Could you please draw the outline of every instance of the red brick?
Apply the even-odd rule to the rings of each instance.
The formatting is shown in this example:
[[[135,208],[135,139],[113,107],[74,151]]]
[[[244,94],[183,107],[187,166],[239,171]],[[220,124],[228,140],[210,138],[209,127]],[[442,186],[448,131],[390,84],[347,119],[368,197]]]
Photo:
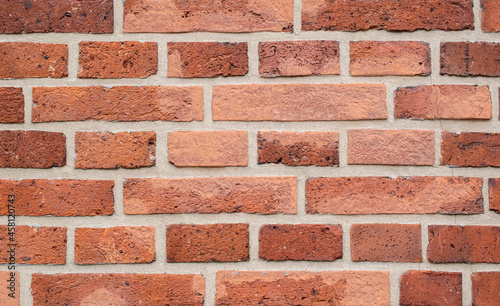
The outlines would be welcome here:
[[[226,85],[214,86],[212,101],[213,120],[218,121],[306,121],[387,119],[386,98],[386,87],[382,84],[249,84],[247,85]]]
[[[263,132],[258,132],[257,138],[258,142],[258,164],[270,163],[281,164],[292,166],[305,166],[309,165],[326,166],[339,166],[339,154],[338,150],[339,132],[279,132],[265,131]]]
[[[400,306],[418,305],[455,306],[462,305],[462,274],[457,272],[415,271],[417,270],[410,270],[403,274],[400,281]]]
[[[31,289],[34,305],[97,305],[142,305],[203,305],[205,293],[205,278],[200,274],[85,274],[81,273],[69,274],[44,274],[34,273],[32,276]]]
[[[78,78],[144,78],[157,73],[158,65],[158,47],[156,42],[139,42],[135,41],[113,42],[89,41],[80,42],[79,65]]]
[[[0,87],[0,108],[2,111],[0,114],[0,123],[24,123],[24,97],[22,88],[6,87]]]
[[[372,29],[383,29],[391,31],[440,30],[459,30],[474,29],[474,21],[473,4],[471,0],[444,1],[436,0],[417,1],[411,0],[355,0],[327,1],[319,2],[315,0],[302,0],[302,30],[309,31],[325,30],[330,31],[362,31]]]
[[[201,42],[173,42],[168,44],[168,54],[167,58],[168,64],[168,77],[194,78],[198,77],[237,76],[241,76],[247,74],[248,70],[248,47],[246,42],[239,43]]]
[[[500,3],[496,0],[481,0],[481,6],[482,10],[481,14],[482,20],[482,30],[485,32],[500,32]]]
[[[478,178],[454,177],[399,177],[395,178],[381,177],[332,177],[328,178],[309,178],[306,183],[306,212],[313,214],[347,214],[351,215],[362,214],[474,214],[483,213],[482,179]]]
[[[146,32],[168,33],[181,32],[258,32],[262,31],[277,32],[291,32],[293,28],[293,0],[276,0],[272,2],[265,0],[226,2],[228,1],[194,0],[127,0],[124,4],[124,31],[137,33]]]
[[[451,225],[431,225],[429,228],[429,242],[427,250],[427,255],[429,262],[436,263],[500,263],[500,226],[479,226],[469,225],[465,226]]]
[[[500,44],[496,43],[480,42],[448,42],[446,43],[441,43],[441,67],[440,73],[443,75],[468,76],[500,76],[500,63],[498,60],[500,57]]]
[[[20,42],[0,42],[0,79],[6,79],[29,78],[44,78],[48,77],[55,78],[62,78],[68,76],[68,49],[67,45],[59,44]]]
[[[132,263],[152,263],[155,259],[155,243],[154,238],[155,232],[155,228],[150,226],[120,226],[108,228],[75,228],[75,263],[80,264]]]
[[[485,167],[489,166],[496,167],[500,167],[500,155],[498,152],[498,148],[500,145],[500,133],[463,132],[458,134],[444,131],[446,132],[442,132],[441,155],[441,165],[450,165],[460,167]]]
[[[390,291],[388,272],[370,271],[330,271],[320,272],[298,271],[268,271],[256,272],[218,271],[216,277],[216,305],[256,305],[260,304],[273,305],[389,305]]]
[[[424,85],[415,87],[400,87],[395,92],[395,118],[400,119],[492,119],[492,103],[490,91],[488,86],[462,85]]]
[[[246,131],[182,131],[178,132],[172,132],[168,134],[168,140],[169,162],[178,167],[215,167],[238,166],[247,166],[248,160],[248,136]]]
[[[294,225],[288,224],[277,224],[275,225],[265,225],[260,228],[259,235],[259,257],[264,260],[273,261],[299,260],[308,261],[333,261],[342,258],[343,252],[342,248],[343,244],[342,239],[343,231],[341,225],[317,224],[298,224]]]
[[[4,285],[0,287],[0,304],[4,306],[20,306],[20,286],[19,282],[20,278],[20,274],[16,272],[12,271],[0,271],[0,278],[4,281]]]
[[[234,213],[238,212],[245,213],[270,214],[297,214],[297,183],[295,177],[206,177],[208,178],[158,179],[126,179],[123,189],[124,199],[124,209],[126,214],[161,214],[194,213]]]
[[[25,180],[0,180],[0,197],[7,199],[9,195],[15,195],[15,214],[27,216],[85,216],[112,215],[114,211],[114,181],[110,180],[72,180],[62,179],[58,180],[36,179],[27,179]],[[0,203],[0,215],[8,215],[8,202],[4,201]]]
[[[384,130],[362,129],[360,130],[349,130],[347,134],[348,136],[348,164],[368,164],[391,165],[434,165],[434,153],[434,131],[430,130]]]
[[[0,168],[42,168],[61,167],[66,165],[66,136],[62,133],[38,131],[5,130],[7,131],[0,131],[0,152],[4,152],[0,156]]]
[[[285,41],[259,42],[259,74],[264,77],[289,76],[327,75],[336,75],[340,74],[339,52],[339,43],[336,41],[317,40],[313,41]]]
[[[0,263],[5,264],[13,261],[9,259],[9,254],[6,250],[10,250],[9,244],[16,243],[15,250],[15,264],[66,264],[66,244],[67,240],[66,231],[66,227],[31,227],[24,225],[16,225],[14,234],[10,235],[12,226],[4,225],[0,225],[0,249],[5,251],[0,256]]]
[[[0,0],[0,5],[3,9],[0,12],[0,33],[46,33],[50,32],[63,33],[75,32],[84,33],[113,33],[113,0],[77,1],[58,0],[18,1]]]
[[[350,73],[354,76],[379,76],[394,75],[399,76],[430,75],[431,71],[431,67],[430,48],[428,43],[415,41],[386,41],[382,42],[376,41],[358,41],[354,42],[350,42]]]
[[[167,262],[226,262],[249,261],[249,229],[248,224],[222,224],[194,225],[175,224],[167,226]]]
[[[500,213],[500,178],[490,178],[489,181],[489,206],[490,210]]]
[[[500,272],[477,272],[472,274],[471,278],[472,280],[472,301],[474,306],[500,305]]]
[[[419,224],[354,224],[351,228],[351,255],[353,261],[405,262],[422,262],[421,228]]]
[[[150,167],[155,165],[156,135],[154,132],[120,132],[116,133],[102,132],[77,132],[75,137],[76,151],[75,167],[81,169],[104,169],[131,168]]]

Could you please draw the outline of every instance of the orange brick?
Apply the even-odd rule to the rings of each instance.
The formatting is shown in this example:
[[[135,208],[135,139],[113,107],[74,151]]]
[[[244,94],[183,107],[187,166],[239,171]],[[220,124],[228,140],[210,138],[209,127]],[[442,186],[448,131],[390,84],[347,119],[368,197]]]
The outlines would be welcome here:
[[[482,30],[485,32],[500,32],[500,2],[493,0],[481,0],[481,4],[482,12],[481,10],[482,24]]]
[[[472,274],[471,278],[472,280],[472,301],[473,305],[477,306],[488,305],[496,305],[500,304],[500,272],[477,272]]]
[[[489,166],[496,167],[500,167],[500,154],[498,154],[498,148],[500,145],[500,133],[463,132],[458,134],[445,131],[441,134],[442,139],[441,148],[441,164],[459,167],[485,167]]]
[[[403,274],[400,281],[400,305],[444,305],[449,306],[462,305],[462,273],[453,272],[420,271],[410,270]]]
[[[0,287],[0,304],[4,306],[20,306],[20,274],[14,271],[0,271],[0,279],[4,280],[4,285]]]
[[[0,112],[0,123],[24,123],[24,97],[22,88],[6,87],[0,87],[0,108],[3,112]]]
[[[500,213],[500,178],[490,178],[489,181],[489,204],[490,210]]]

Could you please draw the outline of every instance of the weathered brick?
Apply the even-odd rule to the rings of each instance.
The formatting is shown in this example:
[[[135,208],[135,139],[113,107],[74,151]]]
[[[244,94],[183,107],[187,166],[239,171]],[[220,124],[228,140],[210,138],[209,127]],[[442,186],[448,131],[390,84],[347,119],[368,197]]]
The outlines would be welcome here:
[[[240,213],[275,214],[279,213],[288,214],[297,214],[297,183],[295,177],[206,177],[208,178],[158,179],[129,179],[125,181],[123,189],[124,199],[124,209],[126,214],[162,214],[185,213]]]
[[[414,270],[410,270],[403,274],[400,281],[400,305],[404,306],[415,305],[432,305],[455,306],[462,305],[462,274],[457,272],[418,271]]]
[[[333,261],[342,258],[343,252],[342,248],[343,244],[342,239],[343,231],[341,225],[317,224],[278,224],[274,225],[265,225],[260,228],[259,235],[259,257],[264,260],[273,261],[299,260],[308,261]]]
[[[479,178],[453,177],[411,177],[407,178],[401,177],[394,178],[382,177],[332,177],[328,178],[309,178],[306,183],[306,212],[314,214],[432,214],[436,213],[447,214],[474,214],[483,212],[483,198],[482,191],[483,181]]]
[[[481,10],[482,24],[482,30],[485,32],[500,32],[500,2],[493,0],[481,0],[481,4],[482,12]]]
[[[116,86],[109,88],[102,86],[92,86],[88,87],[39,87],[33,88],[33,97],[32,122],[74,121],[95,120],[114,121],[203,121],[203,92],[202,87],[196,86],[177,87],[173,86]]]
[[[336,41],[317,40],[313,41],[285,41],[259,42],[259,74],[264,77],[289,76],[327,75],[340,74],[339,51],[339,43]]]
[[[350,43],[350,73],[354,76],[384,76],[388,75],[405,76],[410,76],[419,75],[423,76],[430,75],[431,71],[431,61],[429,44],[425,42],[413,41],[386,41],[382,42],[376,41],[356,41]]]
[[[463,132],[458,134],[445,131],[446,132],[442,132],[441,155],[441,165],[450,165],[460,167],[485,167],[489,166],[494,167],[500,167],[500,155],[497,148],[500,146],[500,133]]]
[[[0,42],[0,79],[35,78],[44,78],[48,77],[55,78],[62,78],[68,76],[68,45],[60,44],[22,42]]]
[[[247,166],[248,160],[248,136],[246,131],[182,131],[178,132],[172,132],[168,134],[168,142],[169,162],[178,167],[215,167],[238,166]]]
[[[431,225],[428,230],[429,234],[429,242],[427,250],[427,255],[429,262],[436,263],[500,263],[500,226],[482,226],[468,225],[464,226],[452,225]]]
[[[500,305],[500,272],[477,272],[472,274],[471,278],[472,282],[472,302],[474,306]]]
[[[0,123],[24,123],[24,97],[22,88],[6,87],[0,87],[0,108],[2,111],[0,114]]]
[[[42,168],[61,167],[66,165],[66,136],[62,133],[38,131],[5,130],[7,131],[0,131],[0,152],[4,152],[0,156],[0,168]]]
[[[226,262],[249,261],[249,229],[248,224],[219,224],[197,225],[173,224],[167,226],[167,262]]]
[[[168,64],[168,77],[194,78],[196,77],[239,76],[247,74],[248,70],[248,47],[246,42],[237,43],[205,42],[172,42],[168,44],[168,54],[167,58]]]
[[[20,274],[14,271],[0,271],[0,278],[4,281],[4,285],[0,287],[0,304],[4,306],[20,306]]]
[[[388,272],[370,271],[330,271],[320,272],[298,271],[268,271],[256,272],[218,271],[216,277],[216,305],[256,305],[260,304],[275,305],[389,305],[390,291]]]
[[[489,181],[489,206],[490,210],[500,213],[500,178],[490,178]]]
[[[415,1],[411,0],[348,0],[319,2],[315,0],[302,0],[302,30],[307,31],[327,30],[332,31],[360,31],[372,29],[383,29],[391,31],[440,30],[459,30],[474,29],[474,21],[473,4],[471,0],[444,1],[438,0]]]
[[[75,136],[76,153],[75,164],[75,168],[86,169],[101,169],[132,168],[149,167],[155,165],[156,135],[154,132],[120,132],[116,133],[102,132],[77,132]]]
[[[354,224],[351,228],[351,255],[353,261],[405,262],[422,262],[421,228],[419,224]]]
[[[4,0],[0,0],[0,6],[3,8],[0,12],[0,33],[46,33],[50,32],[63,33],[73,32],[86,33],[113,33],[113,0],[74,1],[60,0],[16,1]]]
[[[415,87],[400,87],[395,92],[395,117],[398,119],[492,119],[492,103],[490,91],[488,86],[462,85],[424,85]]]
[[[23,180],[0,180],[0,197],[7,199],[9,195],[15,195],[15,214],[27,216],[83,216],[112,215],[114,211],[114,197],[113,190],[115,181],[109,180],[72,180],[62,179],[58,180],[36,179],[27,179]],[[8,202],[4,201],[0,203],[0,215],[8,215]]]
[[[430,130],[387,130],[361,129],[359,130],[350,130],[347,132],[348,138],[348,164],[370,164],[393,165],[433,165],[435,157],[434,142],[434,131]]]
[[[89,274],[85,273],[65,274],[44,274],[34,273],[32,276],[31,289],[34,305],[92,305],[97,303],[103,305],[203,305],[205,293],[205,278],[200,274],[109,274]]]
[[[78,78],[144,78],[157,73],[158,65],[158,47],[156,42],[140,42],[134,41],[112,42],[90,41],[80,42],[79,65]]]
[[[445,75],[468,76],[492,76],[490,77],[500,76],[500,61],[497,60],[500,58],[500,44],[496,43],[480,42],[447,42],[441,44],[440,74]]]
[[[75,228],[75,263],[80,264],[132,263],[149,263],[155,261],[155,243],[154,238],[155,232],[155,228],[150,226],[120,226],[108,228]]]
[[[213,120],[218,121],[310,121],[333,120],[358,120],[387,119],[386,98],[386,87],[382,84],[250,84],[248,85],[228,85],[214,86],[213,91],[212,104]]]

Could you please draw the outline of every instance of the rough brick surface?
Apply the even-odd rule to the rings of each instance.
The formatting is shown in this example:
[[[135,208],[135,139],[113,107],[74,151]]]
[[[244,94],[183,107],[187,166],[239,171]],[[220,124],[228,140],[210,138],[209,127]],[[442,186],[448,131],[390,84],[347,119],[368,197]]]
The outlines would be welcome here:
[[[348,164],[371,164],[394,165],[434,165],[434,131],[430,130],[382,130],[366,129],[364,130],[349,130],[347,134],[348,136]]]
[[[216,305],[257,305],[261,303],[268,305],[378,305],[389,305],[389,273],[374,271],[330,271],[326,272],[290,271],[247,272],[225,271],[218,271],[216,278]]]
[[[175,224],[167,226],[167,262],[226,262],[249,261],[249,228],[248,224],[225,224],[191,225]]]
[[[394,179],[386,177],[367,177],[335,178],[309,178],[306,183],[306,209],[307,213],[320,214],[431,214],[435,213],[452,214],[475,214],[483,212],[483,197],[482,192],[483,180],[479,178],[451,177],[398,177]]]
[[[424,42],[408,41],[395,41],[389,42],[367,41],[359,41],[355,42],[350,42],[350,73],[355,76],[374,76],[397,75],[399,76],[430,75],[431,71],[431,61],[429,44]]]
[[[42,274],[36,273],[32,275],[31,289],[34,305],[94,305],[98,303],[102,305],[171,305],[175,304],[188,305],[203,305],[205,290],[205,278],[200,274],[182,274],[178,275],[170,274],[86,274],[82,273],[68,274]]]
[[[333,261],[342,258],[343,253],[342,244],[343,246],[342,237],[343,233],[341,225],[317,224],[298,224],[294,225],[288,224],[277,224],[275,225],[265,225],[260,228],[259,235],[259,257],[264,260],[273,261],[298,260],[307,261]]]
[[[419,224],[355,224],[351,226],[351,256],[353,261],[369,261],[392,262],[422,262],[421,229]]]
[[[0,42],[0,79],[37,78],[44,78],[48,77],[55,78],[62,78],[68,76],[68,49],[67,45],[59,44],[21,42]]]
[[[259,42],[259,72],[261,76],[266,77],[289,76],[327,75],[340,74],[339,51],[339,43],[336,41],[317,40],[313,41],[285,41]]]
[[[156,135],[154,132],[119,132],[114,134],[107,132],[77,132],[75,136],[75,151],[76,155],[75,162],[75,167],[82,169],[105,169],[149,167],[155,165]]]
[[[496,43],[480,42],[447,42],[445,43],[441,43],[441,64],[440,73],[444,75],[467,76],[489,76],[491,77],[500,76],[500,63],[498,60],[500,57],[500,44]]]
[[[114,196],[113,191],[114,185],[114,181],[110,180],[72,180],[62,179],[58,180],[36,179],[28,179],[24,180],[0,180],[0,197],[8,199],[8,195],[15,195],[15,201],[14,202],[16,215],[37,216],[85,216],[112,215],[114,211]],[[2,202],[0,205],[0,215],[8,215],[8,202]]]
[[[441,164],[460,167],[485,167],[489,166],[496,167],[500,167],[500,133],[463,132],[459,134],[444,131],[441,136],[442,137],[441,150]]]
[[[493,0],[481,0],[481,4],[482,12],[481,10],[482,24],[482,30],[485,32],[500,32],[500,2]]]
[[[246,42],[242,43],[198,42],[174,42],[168,44],[168,54],[167,58],[168,66],[168,77],[195,78],[193,77],[241,76],[247,74],[248,70],[248,47]]]
[[[24,97],[22,88],[6,87],[0,87],[0,108],[2,111],[0,114],[0,123],[24,123]]]
[[[139,42],[135,41],[113,42],[87,41],[80,42],[79,65],[78,78],[144,78],[157,73],[158,65],[158,47],[156,42]]]
[[[102,86],[92,86],[90,87],[39,87],[33,88],[33,105],[32,118],[33,122],[76,121],[92,120],[115,121],[199,121],[203,120],[203,92],[202,87],[196,86],[177,87],[171,86],[116,86],[109,88]]]
[[[500,272],[477,272],[472,274],[471,278],[472,280],[472,301],[474,306],[500,305]]]
[[[27,131],[9,130],[7,131],[0,131],[0,150],[3,154],[0,155],[0,168],[42,168],[61,167],[66,165],[66,136],[62,133],[39,131]]]
[[[155,231],[154,227],[148,226],[120,226],[108,228],[75,228],[75,263],[80,264],[130,263],[149,263],[155,260],[155,243],[154,239]]]
[[[292,166],[306,166],[310,165],[325,166],[339,166],[339,154],[338,150],[339,132],[279,132],[265,131],[263,132],[258,132],[257,138],[258,154],[258,164],[270,163],[281,164]]]
[[[429,236],[429,242],[427,250],[427,255],[429,262],[436,263],[500,263],[500,226],[482,226],[468,225],[464,226],[452,225],[433,225],[428,228]]]
[[[500,213],[500,178],[490,178],[489,181],[489,204],[490,210],[492,210],[498,213]]]
[[[0,304],[4,306],[20,306],[20,284],[19,286],[20,280],[20,274],[14,271],[0,271],[0,278],[5,281],[3,286],[0,286]]]
[[[159,179],[129,179],[124,182],[123,192],[124,196],[124,209],[126,214],[161,214],[184,213],[233,213],[240,212],[244,213],[273,214],[281,213],[286,214],[297,214],[297,183],[295,177],[211,177],[209,178]]]
[[[401,275],[400,286],[400,305],[405,306],[413,305],[452,306],[462,305],[462,273],[453,272],[420,271],[411,270]]]
[[[218,121],[307,121],[332,120],[358,120],[387,119],[386,100],[386,89],[384,84],[251,84],[249,85],[230,85],[214,86],[212,101],[213,120]]]

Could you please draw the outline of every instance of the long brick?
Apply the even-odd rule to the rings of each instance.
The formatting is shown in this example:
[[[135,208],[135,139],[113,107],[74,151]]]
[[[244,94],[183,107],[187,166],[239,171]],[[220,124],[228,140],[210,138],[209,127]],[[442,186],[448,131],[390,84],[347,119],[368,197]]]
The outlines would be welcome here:
[[[427,250],[427,255],[429,262],[436,263],[500,263],[500,226],[480,226],[468,225],[464,226],[452,225],[431,225],[428,230],[429,234],[429,242]]]
[[[298,271],[268,271],[256,272],[218,271],[216,277],[216,305],[256,305],[260,304],[273,305],[376,305],[389,305],[390,292],[389,283],[389,273],[376,271],[330,271],[320,272]]]
[[[482,24],[482,30],[485,32],[500,32],[500,2],[493,0],[481,0],[481,4],[482,12],[481,10]]]
[[[77,1],[58,0],[18,1],[0,0],[0,5],[2,9],[0,12],[0,33],[46,33],[50,32],[61,33],[75,32],[84,33],[113,33],[113,0]]]
[[[79,65],[78,78],[144,78],[157,73],[158,65],[158,47],[156,42],[142,42],[132,41],[112,42],[90,41],[80,42]]]
[[[491,178],[488,180],[489,184],[489,206],[490,210],[500,213],[500,178]]]
[[[269,214],[297,214],[297,183],[295,177],[206,177],[208,178],[158,179],[127,179],[124,183],[123,189],[124,201],[124,209],[126,214],[162,214],[185,213],[234,213],[239,212],[244,213]]]
[[[8,130],[6,131],[0,131],[0,150],[3,154],[0,155],[0,168],[42,168],[61,167],[66,165],[66,136],[62,133],[39,131],[30,131]]]
[[[386,41],[382,42],[376,41],[356,41],[350,43],[350,73],[354,76],[385,76],[389,75],[404,76],[410,76],[419,75],[423,76],[430,75],[431,71],[431,67],[430,48],[428,43],[416,41]]]
[[[474,306],[500,305],[500,272],[477,272],[472,274],[471,278],[472,280],[472,302]]]
[[[169,162],[178,167],[215,167],[238,166],[247,166],[248,160],[248,136],[246,131],[182,131],[178,132],[172,132],[168,134],[168,140]]]
[[[350,130],[347,132],[348,138],[348,164],[369,164],[392,165],[433,165],[435,152],[434,147],[434,131],[430,130],[385,130],[361,129],[359,130]]]
[[[411,305],[434,305],[453,306],[462,305],[462,274],[457,272],[418,271],[414,270],[410,270],[403,274],[400,281],[400,305],[408,306]]]
[[[237,43],[203,42],[172,42],[168,44],[168,53],[167,57],[168,67],[167,77],[193,78],[197,77],[240,76],[247,74],[248,70],[248,47],[246,42]]]
[[[173,86],[116,86],[109,88],[102,86],[92,86],[88,87],[39,87],[33,88],[33,97],[32,122],[74,121],[95,120],[114,121],[203,121],[203,92],[202,87],[196,86],[177,87]]]
[[[498,60],[500,57],[500,43],[478,42],[447,42],[441,44],[440,74],[444,75],[467,76],[489,76],[491,77],[500,76],[500,63]]]
[[[15,225],[15,231],[10,230],[14,227],[7,226],[12,224],[0,225],[0,249],[5,251],[0,256],[0,263],[4,264],[11,262],[15,262],[15,264],[66,264],[66,244],[67,240],[66,231],[66,227],[31,227],[24,225]],[[12,260],[10,250],[14,247],[14,254],[15,261]],[[17,245],[11,247],[12,242]]]
[[[155,32],[159,33],[188,32],[258,32],[262,31],[279,32],[291,32],[293,28],[293,0],[278,0],[271,2],[264,0],[237,2],[203,0],[199,1],[171,0],[127,0],[124,4],[124,32]]]
[[[422,262],[421,228],[419,224],[354,224],[351,228],[351,256],[353,261],[405,262]]]
[[[20,273],[13,271],[0,271],[0,278],[5,281],[4,286],[0,286],[0,301],[1,305],[6,306],[20,306]]]
[[[214,86],[213,91],[212,104],[213,120],[218,121],[309,121],[332,120],[360,120],[387,119],[386,98],[386,89],[384,84],[250,84],[246,85],[228,85]]]
[[[290,260],[313,261],[333,261],[342,258],[343,252],[342,248],[343,244],[342,239],[343,231],[341,225],[317,224],[278,224],[274,225],[265,225],[260,228],[259,233],[259,258],[269,261],[283,261]]]
[[[401,177],[394,178],[382,177],[346,177],[331,178],[309,178],[306,183],[306,212],[313,214],[433,214],[437,213],[446,214],[475,214],[483,212],[482,178],[450,177],[411,177],[407,178]]]
[[[114,211],[114,181],[110,180],[72,180],[62,179],[58,180],[36,179],[27,179],[23,180],[0,180],[0,197],[7,199],[10,194],[15,196],[14,204],[16,215],[31,216],[85,216],[112,215]],[[8,202],[4,201],[0,203],[0,215],[8,215]]]
[[[0,123],[24,123],[24,97],[22,88],[6,87],[0,87],[0,108],[2,111],[0,114]]]
[[[249,261],[249,228],[248,224],[220,224],[198,225],[171,224],[167,226],[166,240],[167,242],[167,262],[226,262]]]
[[[154,238],[155,232],[155,228],[150,226],[120,226],[108,228],[75,228],[75,263],[80,264],[134,263],[149,263],[155,261],[155,243]]]
[[[22,42],[0,42],[0,79],[36,78],[44,78],[48,77],[55,78],[62,78],[68,76],[68,45],[60,44]]]
[[[485,167],[489,166],[496,167],[500,167],[500,155],[498,152],[498,148],[500,145],[500,133],[463,132],[458,134],[445,131],[446,132],[442,132],[441,155],[441,164],[460,167]]]
[[[474,29],[474,21],[473,4],[471,0],[444,1],[436,0],[417,1],[409,0],[347,0],[319,2],[315,0],[302,0],[302,30],[309,31],[325,30],[330,31],[360,31],[372,29],[382,29],[393,31],[438,30],[459,30]]]
[[[32,274],[31,289],[34,305],[90,305],[94,304],[109,305],[203,305],[205,293],[205,278],[200,274],[89,274],[85,273],[65,274],[45,274],[36,273]]]

